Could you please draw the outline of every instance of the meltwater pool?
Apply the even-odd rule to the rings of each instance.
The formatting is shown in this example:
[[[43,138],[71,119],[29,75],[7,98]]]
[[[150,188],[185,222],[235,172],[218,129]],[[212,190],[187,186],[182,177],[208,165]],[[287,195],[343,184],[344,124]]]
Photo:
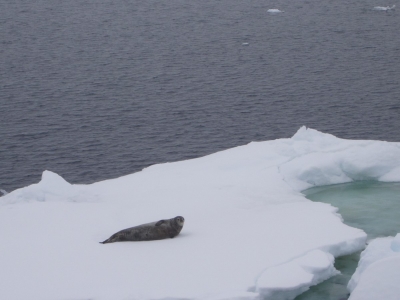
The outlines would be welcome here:
[[[386,183],[374,181],[359,181],[350,183],[317,187],[303,191],[307,198],[313,201],[328,203],[339,208],[338,212],[342,215],[344,222],[350,226],[362,229],[367,233],[369,240],[377,237],[394,236],[400,231],[400,183]],[[354,254],[337,258],[335,262],[335,266],[342,274],[335,276],[320,284],[310,288],[310,290],[295,298],[297,300],[341,300],[346,299],[350,296],[347,288],[347,284],[355,270],[359,259],[360,253],[354,253]]]

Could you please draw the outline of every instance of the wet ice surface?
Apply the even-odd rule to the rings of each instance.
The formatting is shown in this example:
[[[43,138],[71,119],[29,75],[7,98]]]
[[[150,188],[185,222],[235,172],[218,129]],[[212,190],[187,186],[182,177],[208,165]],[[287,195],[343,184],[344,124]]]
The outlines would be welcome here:
[[[357,182],[312,188],[303,192],[308,199],[320,202],[329,203],[338,208],[346,224],[362,229],[368,234],[368,239],[385,236],[395,236],[400,230],[400,183],[387,183],[372,181],[359,181]],[[296,298],[296,300],[316,300],[323,299],[332,300],[347,299],[349,293],[347,289],[347,284],[354,272],[357,266],[360,257],[360,253],[356,253],[351,255],[341,257],[336,259],[335,266],[342,274],[334,277],[316,286],[310,288],[310,290]]]

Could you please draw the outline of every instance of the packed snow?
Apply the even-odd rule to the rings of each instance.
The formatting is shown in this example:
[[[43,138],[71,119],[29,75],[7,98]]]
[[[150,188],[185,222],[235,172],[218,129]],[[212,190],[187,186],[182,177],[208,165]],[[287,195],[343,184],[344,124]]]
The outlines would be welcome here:
[[[351,295],[350,300],[373,300],[377,299],[394,300],[398,300],[400,293],[400,233],[394,237],[378,238],[370,242],[367,248],[363,251],[357,268],[348,285]]]
[[[337,274],[333,264],[335,257],[361,250],[365,247],[366,235],[363,231],[343,224],[341,217],[332,205],[310,202],[300,191],[313,186],[363,180],[400,181],[400,143],[346,140],[303,127],[292,138],[252,143],[192,160],[155,165],[128,176],[87,185],[71,185],[58,175],[49,171],[44,171],[41,182],[12,192],[0,198],[0,266],[1,297],[5,299],[114,299],[198,299],[219,300],[292,299],[309,287]],[[172,239],[144,242],[127,242],[102,245],[98,243],[122,229],[179,215],[185,217],[185,224],[180,235]]]

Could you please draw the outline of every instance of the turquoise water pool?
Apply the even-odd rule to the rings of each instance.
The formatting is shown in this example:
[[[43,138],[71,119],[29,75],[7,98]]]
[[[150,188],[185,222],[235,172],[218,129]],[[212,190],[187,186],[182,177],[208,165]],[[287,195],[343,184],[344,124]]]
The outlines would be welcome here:
[[[360,181],[351,183],[317,187],[303,191],[307,198],[313,201],[328,203],[339,208],[338,212],[342,215],[344,222],[350,226],[362,229],[367,233],[369,239],[384,236],[395,236],[400,230],[400,183],[385,183],[373,181]],[[348,298],[347,284],[355,270],[359,259],[360,253],[354,253],[354,254],[337,258],[335,262],[335,267],[342,273],[320,284],[310,288],[311,289],[294,299],[298,300],[342,300]]]

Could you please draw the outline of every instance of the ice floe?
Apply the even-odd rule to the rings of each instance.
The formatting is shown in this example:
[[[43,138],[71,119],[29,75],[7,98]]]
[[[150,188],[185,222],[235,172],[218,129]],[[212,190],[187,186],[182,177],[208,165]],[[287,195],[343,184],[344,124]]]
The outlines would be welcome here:
[[[372,9],[374,10],[383,11],[387,11],[395,9],[395,6],[397,5],[392,5],[391,7],[389,6],[384,7],[382,6],[377,6]]]
[[[329,253],[319,250],[315,250],[283,264],[269,268],[258,278],[256,286],[256,291],[260,293],[264,299],[278,300],[293,299],[298,295],[308,290],[310,286],[315,285],[339,273],[334,267],[334,257]]]
[[[312,186],[368,179],[387,181],[400,181],[400,143],[346,140],[303,127],[292,138],[252,143],[192,160],[155,165],[133,174],[88,185],[72,185],[56,174],[45,170],[39,183],[12,192],[0,198],[0,266],[1,295],[6,299],[174,299],[243,299],[291,299],[311,286],[335,274],[332,258],[361,250],[365,247],[366,235],[364,231],[344,225],[337,209],[327,204],[310,202],[300,191]],[[141,224],[172,217],[181,214],[186,220],[181,234],[173,239],[148,242],[117,243],[104,245],[98,243],[119,230]]]
[[[394,300],[399,299],[400,291],[400,234],[397,234],[395,238],[391,237],[382,238],[378,238],[370,242],[367,248],[363,251],[357,268],[348,285],[351,295],[349,300],[373,300],[377,299]]]
[[[270,13],[275,14],[282,13],[285,12],[278,9],[268,9],[267,12]]]

